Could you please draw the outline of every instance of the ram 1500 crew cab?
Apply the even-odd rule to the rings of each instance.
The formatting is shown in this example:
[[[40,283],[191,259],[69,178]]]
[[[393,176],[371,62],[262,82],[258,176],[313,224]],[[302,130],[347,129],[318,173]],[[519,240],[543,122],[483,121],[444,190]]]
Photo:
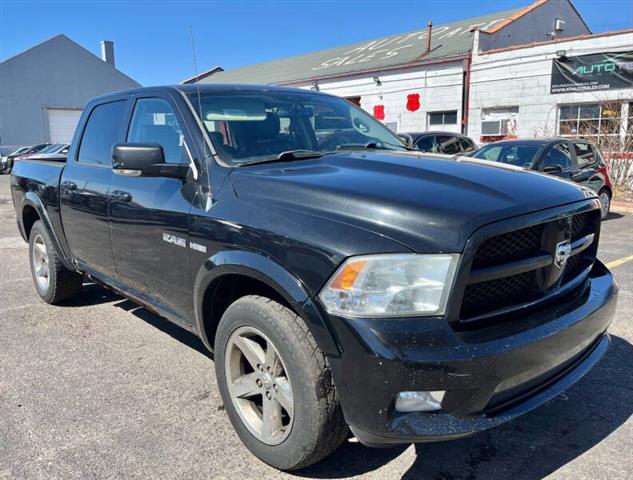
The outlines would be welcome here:
[[[543,174],[475,159],[453,159],[408,151],[396,136],[363,111],[337,97],[309,91],[266,86],[204,85],[139,89],[96,98],[88,104],[78,125],[66,163],[17,160],[10,183],[20,231],[27,242],[35,288],[44,301],[56,305],[80,293],[85,277],[101,283],[196,334],[214,354],[217,381],[229,417],[243,443],[262,460],[281,469],[297,469],[324,458],[345,439],[349,428],[360,442],[372,446],[459,438],[506,422],[546,402],[578,380],[603,356],[609,345],[608,326],[614,316],[617,288],[611,274],[596,257],[600,233],[600,203],[593,191]]]

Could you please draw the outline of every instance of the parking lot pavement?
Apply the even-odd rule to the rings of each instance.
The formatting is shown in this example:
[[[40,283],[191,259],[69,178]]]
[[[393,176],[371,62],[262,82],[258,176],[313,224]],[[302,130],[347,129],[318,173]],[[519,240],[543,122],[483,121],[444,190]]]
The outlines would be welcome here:
[[[28,268],[27,248],[17,230],[6,176],[0,176],[0,478],[111,478],[299,478],[452,479],[539,479],[548,475],[558,479],[633,479],[633,361],[633,260],[613,268],[621,289],[618,316],[611,329],[613,340],[611,349],[599,365],[568,392],[514,422],[462,440],[389,449],[370,449],[349,441],[324,462],[291,475],[278,472],[252,457],[235,436],[224,412],[214,376],[212,359],[193,335],[99,287],[90,285],[82,298],[67,307],[49,307],[37,299]],[[599,256],[607,263],[633,254],[633,216],[614,215],[603,224]]]

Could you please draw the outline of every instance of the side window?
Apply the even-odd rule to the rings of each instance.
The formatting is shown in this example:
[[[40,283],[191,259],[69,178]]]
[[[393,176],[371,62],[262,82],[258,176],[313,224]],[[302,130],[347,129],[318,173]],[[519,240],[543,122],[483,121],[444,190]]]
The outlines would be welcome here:
[[[554,166],[560,166],[562,170],[572,167],[572,163],[570,151],[567,143],[561,143],[554,146],[549,152],[544,159],[543,164],[543,168]]]
[[[438,150],[439,153],[451,155],[455,154],[460,153],[460,146],[459,139],[453,136],[443,135],[443,136],[437,136]]]
[[[183,146],[184,138],[181,127],[170,105],[164,100],[157,98],[142,98],[136,102],[126,141],[132,143],[156,143],[161,145],[163,149],[166,163],[189,163],[188,158],[184,155]]]
[[[573,145],[575,152],[577,161],[580,166],[585,166],[594,163],[595,159],[593,150],[590,144],[582,142],[574,142]]]
[[[78,162],[83,164],[96,165],[106,165],[111,166],[112,156],[112,149],[114,145],[118,140],[118,136],[124,116],[125,105],[125,101],[117,101],[96,106],[91,112],[82,136],[81,142],[78,155]]]
[[[466,153],[476,150],[469,140],[462,138],[459,139],[461,145],[462,151]]]
[[[435,137],[431,135],[422,137],[416,142],[415,147],[419,150],[425,152],[432,152],[434,149],[434,145]]]

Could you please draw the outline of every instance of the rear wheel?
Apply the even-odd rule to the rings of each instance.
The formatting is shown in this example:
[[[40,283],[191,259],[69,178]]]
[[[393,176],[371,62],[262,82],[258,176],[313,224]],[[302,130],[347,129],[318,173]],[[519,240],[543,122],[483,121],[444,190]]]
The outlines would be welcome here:
[[[328,455],[342,443],[348,431],[325,358],[301,318],[275,301],[259,296],[246,296],[233,303],[223,315],[215,339],[215,365],[220,390],[229,418],[241,440],[252,453],[265,462],[279,469],[290,470],[305,467],[318,461]]]
[[[599,193],[599,197],[601,204],[601,219],[604,220],[608,216],[610,208],[611,196],[609,192],[605,187]]]
[[[39,219],[32,226],[29,238],[29,252],[31,271],[37,293],[46,303],[57,304],[75,297],[82,291],[83,276],[66,268],[61,261],[60,256],[51,240],[50,235]]]

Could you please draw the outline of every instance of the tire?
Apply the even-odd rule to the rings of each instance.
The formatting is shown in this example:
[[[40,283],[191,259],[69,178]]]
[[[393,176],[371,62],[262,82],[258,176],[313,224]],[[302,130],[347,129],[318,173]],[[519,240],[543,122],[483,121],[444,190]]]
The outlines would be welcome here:
[[[216,373],[220,391],[229,418],[240,439],[253,454],[266,463],[281,470],[295,470],[315,463],[333,452],[345,439],[348,431],[338,399],[326,358],[320,350],[302,319],[287,308],[272,300],[261,296],[245,296],[232,303],[223,315],[216,334],[214,351]],[[265,396],[269,393],[267,381],[246,358],[236,342],[243,337],[253,341],[262,347],[257,358],[266,353],[262,371],[266,371],[271,346],[280,359],[272,376],[273,382],[271,402],[280,401],[282,418],[276,417],[282,427],[269,437],[257,432],[257,423],[261,420],[261,431],[266,430],[263,418]],[[259,392],[244,398],[234,398],[236,382],[234,372],[236,368],[251,371],[259,380]],[[274,387],[280,387],[286,381],[293,406],[292,415],[282,408],[287,403],[274,395]],[[261,410],[256,404],[261,400]]]
[[[40,297],[48,304],[58,304],[78,296],[82,289],[83,275],[67,269],[63,264],[47,230],[40,219],[33,224],[29,237],[29,255],[31,272],[36,290]]]
[[[601,205],[601,221],[607,218],[609,214],[611,199],[611,195],[607,189],[603,187],[598,194],[600,199]]]

